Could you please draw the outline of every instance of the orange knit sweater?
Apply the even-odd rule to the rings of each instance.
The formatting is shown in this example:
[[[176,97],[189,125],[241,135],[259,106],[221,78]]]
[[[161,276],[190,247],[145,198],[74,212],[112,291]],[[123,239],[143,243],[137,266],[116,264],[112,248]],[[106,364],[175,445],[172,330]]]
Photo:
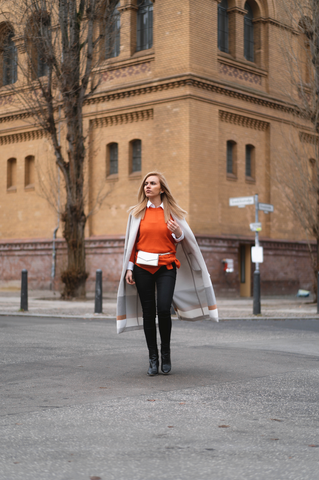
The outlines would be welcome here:
[[[167,224],[165,222],[164,211],[161,207],[157,208],[150,208],[152,207],[146,209],[144,219],[141,220],[138,234],[130,259],[130,261],[151,273],[155,273],[160,267],[166,265],[168,270],[173,268],[172,264],[175,262],[178,269],[180,267],[180,263],[176,258],[176,243],[172,236],[172,232],[167,228]],[[158,266],[154,266],[140,265],[136,263],[138,251],[143,251],[151,253],[163,253],[172,252],[171,254],[159,256]]]

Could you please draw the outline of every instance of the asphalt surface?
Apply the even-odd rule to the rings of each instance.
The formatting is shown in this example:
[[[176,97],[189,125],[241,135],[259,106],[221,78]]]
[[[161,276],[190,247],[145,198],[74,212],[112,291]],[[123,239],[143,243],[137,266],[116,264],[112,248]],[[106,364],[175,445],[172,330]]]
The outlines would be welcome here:
[[[209,321],[189,322],[174,321],[172,341],[172,374],[147,377],[147,354],[142,330],[115,335],[115,321],[108,319],[76,319],[0,316],[0,333],[1,404],[0,409],[0,480],[112,480],[188,480],[192,479],[314,480],[319,478],[319,429],[318,406],[319,380],[319,319],[248,320],[226,321],[217,324]]]

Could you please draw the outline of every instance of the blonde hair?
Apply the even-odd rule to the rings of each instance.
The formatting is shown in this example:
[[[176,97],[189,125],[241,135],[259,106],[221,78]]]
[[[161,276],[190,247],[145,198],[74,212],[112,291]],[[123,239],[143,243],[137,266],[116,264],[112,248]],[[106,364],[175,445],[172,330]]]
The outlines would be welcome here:
[[[181,219],[188,213],[179,206],[173,196],[169,188],[167,181],[162,173],[156,171],[147,173],[143,179],[138,191],[138,203],[134,206],[129,209],[129,211],[135,218],[140,217],[143,219],[146,211],[148,199],[145,194],[144,187],[145,182],[148,177],[153,176],[157,176],[160,182],[162,192],[161,197],[163,203],[164,209],[164,215],[166,224],[169,219],[171,214],[172,214]]]

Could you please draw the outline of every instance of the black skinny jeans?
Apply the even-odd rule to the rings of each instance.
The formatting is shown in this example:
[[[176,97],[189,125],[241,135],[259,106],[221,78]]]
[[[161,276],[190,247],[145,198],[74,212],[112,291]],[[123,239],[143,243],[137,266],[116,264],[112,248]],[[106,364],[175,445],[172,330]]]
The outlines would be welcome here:
[[[170,345],[172,323],[171,318],[171,307],[176,279],[176,266],[174,262],[172,270],[168,270],[166,266],[162,266],[157,272],[153,274],[134,264],[134,276],[143,311],[143,326],[148,348],[150,352],[157,351],[156,326],[155,320],[156,312],[155,285],[157,292],[157,306],[158,322],[162,348],[168,349]]]

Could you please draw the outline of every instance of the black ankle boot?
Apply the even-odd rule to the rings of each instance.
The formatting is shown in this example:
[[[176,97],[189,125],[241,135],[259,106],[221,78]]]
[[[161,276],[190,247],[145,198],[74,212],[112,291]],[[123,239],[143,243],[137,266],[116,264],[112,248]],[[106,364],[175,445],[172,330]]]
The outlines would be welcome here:
[[[157,350],[156,352],[154,351],[155,352],[150,352],[149,357],[149,368],[147,373],[149,376],[153,376],[158,374],[159,360]]]
[[[171,364],[170,351],[170,347],[168,346],[162,346],[161,349],[161,369],[164,374],[168,374],[171,370]]]

